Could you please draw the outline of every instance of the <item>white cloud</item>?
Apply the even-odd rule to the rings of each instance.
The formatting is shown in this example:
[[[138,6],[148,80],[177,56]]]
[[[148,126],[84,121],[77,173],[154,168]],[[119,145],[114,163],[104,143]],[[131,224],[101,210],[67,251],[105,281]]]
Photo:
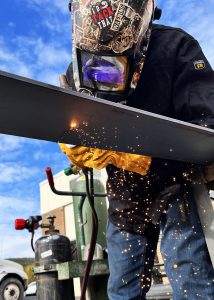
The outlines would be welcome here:
[[[32,178],[39,173],[39,169],[36,167],[28,167],[24,166],[21,164],[11,162],[8,162],[4,163],[0,163],[0,184],[5,184],[10,183],[21,182],[30,178],[31,177]]]
[[[24,6],[24,9],[31,11],[31,13],[40,20],[30,28],[31,33],[33,32],[38,35],[40,29],[42,29],[41,35],[44,35],[44,29],[48,30],[46,37],[52,38],[54,42],[61,40],[61,44],[65,44],[67,41],[70,42],[71,32],[70,17],[70,13],[68,9],[68,5],[69,1],[67,0],[14,0],[18,5],[20,7]],[[57,33],[57,37],[55,36]]]
[[[23,76],[28,77],[32,77],[32,73],[30,69],[30,66],[26,63],[22,57],[21,59],[19,52],[15,52],[9,49],[6,45],[5,41],[3,40],[0,44],[0,59],[1,69],[6,71],[10,71],[11,73],[20,74]]]
[[[12,45],[10,48],[7,46],[7,42],[2,36],[0,42],[0,65],[2,70],[23,76],[39,80],[50,84],[59,85],[59,81],[58,80],[59,74],[65,72],[68,65],[71,60],[71,54],[62,46],[56,42],[45,42],[42,38],[38,38],[26,36],[18,36],[10,41],[15,48],[16,45],[16,51],[12,50]]]
[[[42,23],[44,27],[50,30],[50,33],[59,33],[61,37],[68,41],[70,41],[71,37],[71,25],[70,18],[63,21],[57,18],[48,18],[44,20],[43,21]]]
[[[11,54],[13,53],[8,53],[7,49],[0,49],[0,59],[6,61],[4,62],[9,62],[13,60],[14,58],[15,57]]]
[[[68,0],[64,1],[66,0],[52,0],[54,1],[49,0],[49,3],[53,5],[56,9],[56,10],[66,14],[68,13],[68,5],[69,1]]]
[[[1,162],[12,162],[16,161],[16,165],[18,160],[19,160],[19,164],[23,163],[23,161],[24,157],[28,156],[28,157],[33,155],[34,154],[30,153],[29,146],[33,147],[32,148],[31,152],[34,152],[46,145],[48,145],[48,142],[44,141],[42,141],[20,137],[12,136],[8,135],[0,134],[0,148]]]
[[[37,199],[21,198],[14,197],[8,196],[0,196],[0,214],[1,218],[0,219],[1,223],[6,223],[14,219],[14,216],[19,217],[26,218],[30,215],[28,214],[33,214],[38,213],[37,208],[38,210],[38,204],[36,200]]]
[[[42,151],[37,151],[33,154],[33,158],[38,161],[45,160],[43,161],[48,161],[50,158],[50,153],[49,153]],[[53,162],[57,162],[61,161],[64,156],[62,152],[59,149],[59,152],[52,153],[51,155]]]
[[[13,28],[17,25],[13,22],[9,22],[8,25],[9,27]]]
[[[1,240],[0,247],[0,259],[13,258],[34,257],[34,253],[31,247],[31,234],[26,230],[20,231],[16,231],[14,227],[14,222],[8,225],[3,225],[4,230],[0,229]],[[34,243],[41,235],[41,231],[37,230],[34,237]],[[14,221],[17,217],[14,216]]]
[[[64,14],[67,13],[68,13],[68,5],[69,1],[65,0],[28,0],[27,2],[30,7],[37,10],[45,7],[47,10],[57,12],[57,11]],[[25,1],[26,3],[26,0]]]
[[[22,138],[6,135],[0,135],[0,152],[11,151],[17,150],[21,148],[23,143],[23,139]]]
[[[71,59],[71,54],[65,49],[56,44],[52,43],[48,44],[41,40],[43,39],[40,39],[36,41],[34,51],[35,57],[36,55],[36,60],[37,66],[42,68],[61,66],[64,61],[69,62]]]
[[[38,74],[38,78],[37,79],[42,81],[42,82],[57,86],[59,86],[59,72],[52,70],[49,68],[45,68],[44,70],[40,70],[42,71]]]
[[[31,248],[30,243],[30,234],[27,232],[19,232],[14,230],[14,233],[12,230],[10,235],[6,234],[0,230],[0,233],[2,237],[1,239],[0,250],[0,259],[13,258],[34,257],[34,253]]]

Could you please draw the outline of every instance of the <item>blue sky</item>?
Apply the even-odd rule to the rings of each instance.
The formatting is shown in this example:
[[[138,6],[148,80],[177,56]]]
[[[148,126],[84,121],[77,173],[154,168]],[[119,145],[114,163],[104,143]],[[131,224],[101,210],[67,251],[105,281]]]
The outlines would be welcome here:
[[[58,75],[65,72],[71,58],[71,45],[70,16],[68,10],[68,0],[1,0],[0,19],[0,70],[6,71],[56,85],[58,85]],[[67,160],[54,143],[9,136],[0,135],[0,258],[13,257],[33,256],[30,246],[30,240],[27,233],[14,231],[14,219],[18,217],[26,218],[31,215],[40,213],[39,200],[39,182],[45,179],[44,170],[46,166],[52,166],[55,173],[69,165]],[[203,50],[211,64],[214,68],[214,31],[213,22],[214,0],[159,0],[158,4],[163,10],[161,23],[182,28],[194,36],[200,43]]]

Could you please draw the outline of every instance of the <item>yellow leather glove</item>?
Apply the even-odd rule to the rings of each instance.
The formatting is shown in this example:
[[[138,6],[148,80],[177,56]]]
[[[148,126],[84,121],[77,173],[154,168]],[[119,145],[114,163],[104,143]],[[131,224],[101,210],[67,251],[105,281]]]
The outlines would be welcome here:
[[[146,175],[149,170],[152,161],[151,157],[134,154],[131,154],[113,151],[104,150],[92,148],[88,147],[78,146],[71,148],[68,147],[64,144],[59,144],[60,147],[63,153],[65,153],[69,160],[80,169],[87,167],[97,169],[101,169],[105,168],[108,164],[112,164],[117,167],[125,170],[138,173],[142,175]]]

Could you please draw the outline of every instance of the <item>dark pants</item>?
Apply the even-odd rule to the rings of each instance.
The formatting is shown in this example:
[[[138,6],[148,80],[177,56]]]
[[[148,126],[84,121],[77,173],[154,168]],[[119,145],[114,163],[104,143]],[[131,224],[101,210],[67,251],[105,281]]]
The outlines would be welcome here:
[[[179,300],[187,299],[194,300],[200,299],[209,300],[214,300],[214,286],[213,282],[214,276],[214,271],[210,259],[194,200],[192,196],[188,195],[185,199],[175,199],[169,205],[167,213],[162,216],[161,223],[162,235],[161,250],[164,260],[167,275],[173,288],[173,300]],[[109,260],[110,274],[108,285],[108,294],[109,300],[139,300],[145,299],[151,283],[151,273],[154,260],[159,233],[159,229],[153,225],[149,225],[144,234],[129,233],[108,222],[107,227],[107,239]]]

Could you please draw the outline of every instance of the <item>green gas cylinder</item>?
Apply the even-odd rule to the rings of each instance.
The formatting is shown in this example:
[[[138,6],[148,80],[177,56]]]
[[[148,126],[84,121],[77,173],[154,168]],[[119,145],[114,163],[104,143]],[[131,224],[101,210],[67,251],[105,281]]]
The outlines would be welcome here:
[[[84,260],[86,259],[90,242],[92,229],[92,215],[90,206],[87,197],[84,202],[79,196],[73,196],[74,218],[75,218],[76,236],[77,252],[78,260]],[[106,248],[106,240],[105,235],[107,215],[107,209],[106,198],[105,196],[101,197],[95,197],[94,204],[96,212],[98,217],[99,227],[98,231],[97,242],[94,259],[101,259]],[[107,293],[107,284],[108,276],[104,275],[96,276],[90,278],[88,284],[87,295],[87,299],[93,300],[95,299],[104,300],[108,300]],[[85,176],[79,176],[77,179],[70,182],[70,187],[73,192],[81,192],[86,193],[86,183]],[[100,179],[95,176],[94,179],[94,193],[97,194],[97,193],[105,195],[106,191]],[[102,255],[97,257],[98,253]]]
[[[78,196],[74,196],[73,199],[74,214],[76,230],[77,247],[78,259],[83,260],[85,259],[84,252],[86,247],[90,244],[92,223],[91,209],[88,201],[87,196],[83,204],[82,198]],[[106,247],[106,240],[105,235],[107,215],[107,210],[106,197],[95,197],[94,203],[96,212],[98,217],[99,225],[97,240],[98,247],[101,246],[104,250]],[[86,193],[86,185],[85,176],[79,176],[77,179],[70,182],[72,192],[81,192]],[[105,195],[106,192],[104,186],[99,178],[94,177],[94,194],[101,194]]]

